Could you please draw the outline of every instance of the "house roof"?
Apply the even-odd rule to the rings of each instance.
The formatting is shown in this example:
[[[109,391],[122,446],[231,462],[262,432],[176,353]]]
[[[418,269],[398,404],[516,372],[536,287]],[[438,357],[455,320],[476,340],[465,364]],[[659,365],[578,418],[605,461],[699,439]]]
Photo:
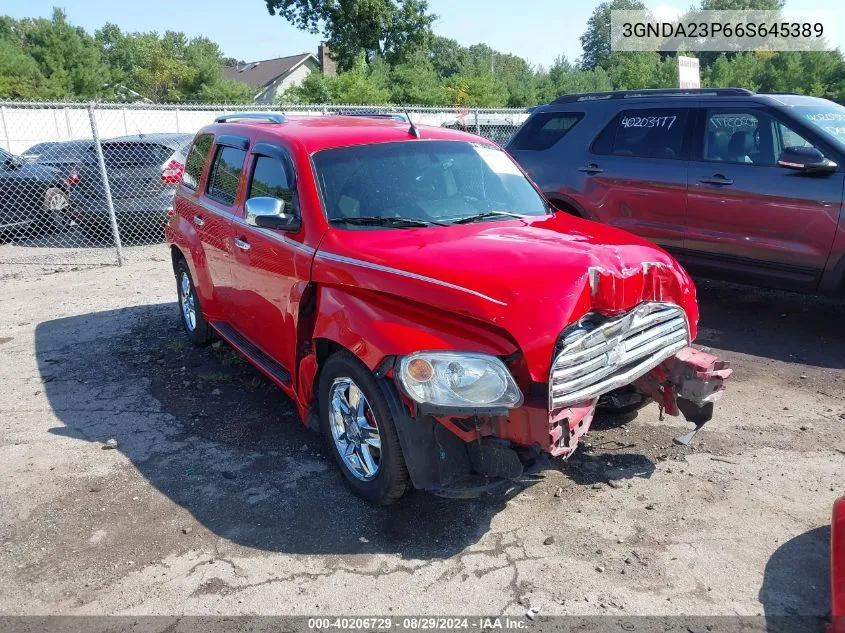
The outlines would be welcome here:
[[[296,55],[252,62],[236,66],[224,67],[223,72],[225,77],[242,82],[257,90],[262,88],[270,83],[280,76],[290,72],[310,58],[319,64],[317,59],[312,53],[301,53]]]

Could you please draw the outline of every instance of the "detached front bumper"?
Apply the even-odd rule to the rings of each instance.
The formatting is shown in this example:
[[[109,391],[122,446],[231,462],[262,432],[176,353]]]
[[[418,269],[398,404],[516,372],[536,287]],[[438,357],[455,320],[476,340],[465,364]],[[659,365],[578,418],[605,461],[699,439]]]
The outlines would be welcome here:
[[[690,433],[676,439],[680,443],[689,444],[697,431],[713,417],[714,404],[723,394],[725,381],[732,373],[728,363],[709,353],[690,347],[686,347],[632,383],[634,387],[651,397],[666,414],[676,416],[681,414],[696,426]],[[510,411],[508,416],[491,420],[490,434],[520,446],[537,448],[556,457],[566,457],[574,451],[580,438],[588,431],[596,410],[597,399],[550,410],[543,403],[527,401],[521,408]]]

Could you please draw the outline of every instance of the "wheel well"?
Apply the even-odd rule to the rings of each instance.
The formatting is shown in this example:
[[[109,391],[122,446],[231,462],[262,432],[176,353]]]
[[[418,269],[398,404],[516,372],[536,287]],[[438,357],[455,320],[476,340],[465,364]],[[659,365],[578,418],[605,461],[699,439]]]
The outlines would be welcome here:
[[[314,340],[316,358],[318,365],[318,370],[315,379],[319,377],[320,370],[323,366],[326,360],[335,353],[341,351],[351,351],[342,345],[330,339],[319,338]]]
[[[184,256],[178,247],[174,245],[171,245],[170,250],[172,266],[175,272],[176,267],[179,262],[185,260]]]

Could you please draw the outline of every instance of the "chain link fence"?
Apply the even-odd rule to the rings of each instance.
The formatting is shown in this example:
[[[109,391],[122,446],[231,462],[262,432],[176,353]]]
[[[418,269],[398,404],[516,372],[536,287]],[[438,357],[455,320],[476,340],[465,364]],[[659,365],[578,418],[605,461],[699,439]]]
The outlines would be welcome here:
[[[320,116],[354,113],[394,112],[407,114],[417,124],[441,126],[472,132],[504,145],[529,114],[522,109],[448,109],[383,106],[233,106],[202,104],[180,105],[0,102],[0,278],[65,270],[69,268],[123,264],[126,260],[149,256],[163,240],[163,229],[175,190],[180,182],[189,146],[195,133],[221,113],[243,111],[276,111],[287,115]]]

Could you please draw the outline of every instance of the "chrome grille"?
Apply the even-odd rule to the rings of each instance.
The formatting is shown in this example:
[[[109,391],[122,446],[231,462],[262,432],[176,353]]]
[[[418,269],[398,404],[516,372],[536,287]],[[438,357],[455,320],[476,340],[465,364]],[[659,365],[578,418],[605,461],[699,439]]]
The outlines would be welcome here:
[[[559,341],[550,374],[549,387],[550,410],[596,398],[600,395],[631,383],[689,344],[689,328],[684,311],[676,305],[656,302],[645,302],[620,317],[604,318],[599,315],[589,314],[565,330]]]

